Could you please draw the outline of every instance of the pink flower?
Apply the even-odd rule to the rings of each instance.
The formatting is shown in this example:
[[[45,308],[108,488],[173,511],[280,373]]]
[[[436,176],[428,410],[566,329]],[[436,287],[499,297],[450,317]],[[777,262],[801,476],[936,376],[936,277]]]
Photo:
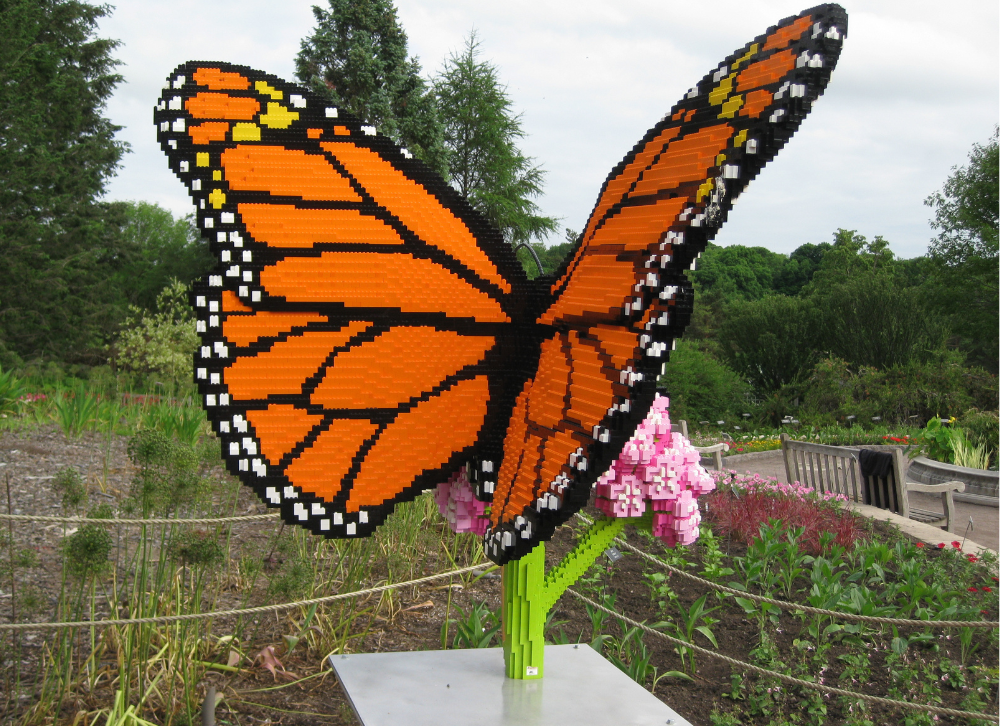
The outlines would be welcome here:
[[[993,590],[989,587],[987,586],[982,586],[981,590],[984,592],[991,593],[992,591]]]
[[[698,537],[701,518],[696,498],[715,489],[717,481],[727,477],[725,473],[708,474],[700,465],[700,455],[680,433],[671,433],[667,398],[657,395],[645,419],[638,427],[618,458],[595,484],[595,505],[607,515],[617,517],[636,517],[642,515],[648,506],[652,511],[652,532],[669,546],[692,544]]]
[[[435,494],[435,500],[443,517],[455,533],[472,532],[480,536],[484,535],[489,524],[489,518],[485,511],[488,503],[478,500],[474,495],[471,484],[466,477],[463,468],[448,481],[438,485]]]
[[[924,547],[924,543],[922,542],[917,542],[915,547],[922,548]]]
[[[937,545],[938,548],[941,549],[945,548],[946,544],[942,542]]]
[[[961,549],[961,545],[958,541],[954,541],[951,543],[953,547],[957,549]]]
[[[978,589],[974,587],[970,587],[966,589],[969,592],[974,592],[972,593],[978,592]]]
[[[978,561],[978,558],[974,555],[968,555],[967,558],[970,563],[974,563]]]

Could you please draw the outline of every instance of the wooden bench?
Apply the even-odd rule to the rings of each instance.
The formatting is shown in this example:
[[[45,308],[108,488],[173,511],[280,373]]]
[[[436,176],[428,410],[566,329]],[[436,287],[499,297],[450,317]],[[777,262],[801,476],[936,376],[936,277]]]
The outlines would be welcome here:
[[[850,500],[892,511],[905,517],[935,525],[943,523],[942,529],[952,533],[955,517],[953,493],[965,491],[965,483],[960,481],[949,481],[936,484],[925,484],[906,480],[907,464],[900,449],[893,449],[892,475],[888,480],[870,476],[866,482],[861,475],[859,460],[859,448],[823,445],[793,440],[786,434],[781,434],[781,444],[787,479],[790,483],[796,481],[819,492],[829,491],[844,495]],[[941,494],[944,514],[910,507],[906,493],[911,491]]]
[[[728,451],[729,447],[725,442],[706,447],[693,447],[703,456],[711,456],[716,470],[722,471],[722,452]],[[681,433],[685,439],[689,439],[686,420],[681,420],[671,425],[671,433]]]

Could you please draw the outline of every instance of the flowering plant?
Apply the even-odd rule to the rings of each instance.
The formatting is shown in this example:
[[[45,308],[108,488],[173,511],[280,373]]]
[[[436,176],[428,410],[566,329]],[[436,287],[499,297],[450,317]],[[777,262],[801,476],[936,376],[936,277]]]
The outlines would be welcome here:
[[[735,489],[737,494],[749,494],[754,493],[779,495],[805,501],[821,502],[834,501],[848,501],[846,496],[833,491],[819,492],[812,488],[802,485],[797,481],[791,484],[781,482],[773,477],[763,477],[759,474],[754,474],[748,471],[744,476],[733,470],[724,470],[710,473],[719,487],[724,486],[731,491]]]
[[[780,449],[781,445],[780,439],[775,437],[768,438],[746,439],[735,439],[729,446],[728,454],[731,455],[776,450]]]
[[[789,484],[748,472],[744,476],[731,469],[712,473],[719,491],[710,498],[713,531],[730,535],[740,541],[749,542],[758,536],[761,526],[778,519],[786,526],[803,527],[803,534],[800,543],[803,549],[811,554],[818,555],[823,551],[823,532],[834,534],[833,543],[850,551],[856,541],[866,536],[857,518],[849,512],[833,505],[846,500],[846,496],[833,492],[818,492],[797,482]]]

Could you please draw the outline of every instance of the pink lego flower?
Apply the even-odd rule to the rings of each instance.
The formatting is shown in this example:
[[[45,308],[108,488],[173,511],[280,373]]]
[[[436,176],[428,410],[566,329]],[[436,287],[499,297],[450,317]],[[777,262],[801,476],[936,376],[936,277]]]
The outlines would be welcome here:
[[[616,517],[640,517],[648,505],[652,511],[652,533],[670,546],[691,544],[698,538],[701,518],[696,498],[715,489],[715,481],[700,464],[700,454],[680,433],[671,433],[667,398],[657,394],[646,418],[638,427],[618,458],[595,485],[595,504],[605,514]]]
[[[472,532],[480,536],[484,536],[489,523],[489,518],[486,512],[487,503],[478,500],[474,495],[471,484],[467,479],[463,468],[446,482],[439,484],[435,492],[435,500],[443,517],[455,533]]]

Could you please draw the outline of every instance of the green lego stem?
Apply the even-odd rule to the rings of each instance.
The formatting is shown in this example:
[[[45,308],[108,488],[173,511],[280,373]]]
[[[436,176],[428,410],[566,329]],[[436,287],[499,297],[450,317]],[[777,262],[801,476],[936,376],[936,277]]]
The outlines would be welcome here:
[[[544,543],[539,543],[529,554],[502,567],[502,625],[504,657],[506,676],[512,679],[540,679],[543,674],[544,625],[547,611],[542,609],[542,596],[544,592]]]
[[[570,553],[546,575],[544,570],[545,548],[542,542],[525,556],[504,566],[502,572],[502,632],[506,676],[513,679],[538,679],[544,675],[544,627],[548,613],[568,587],[582,575],[610,545],[623,528],[624,519],[609,518],[596,521],[583,535]]]

